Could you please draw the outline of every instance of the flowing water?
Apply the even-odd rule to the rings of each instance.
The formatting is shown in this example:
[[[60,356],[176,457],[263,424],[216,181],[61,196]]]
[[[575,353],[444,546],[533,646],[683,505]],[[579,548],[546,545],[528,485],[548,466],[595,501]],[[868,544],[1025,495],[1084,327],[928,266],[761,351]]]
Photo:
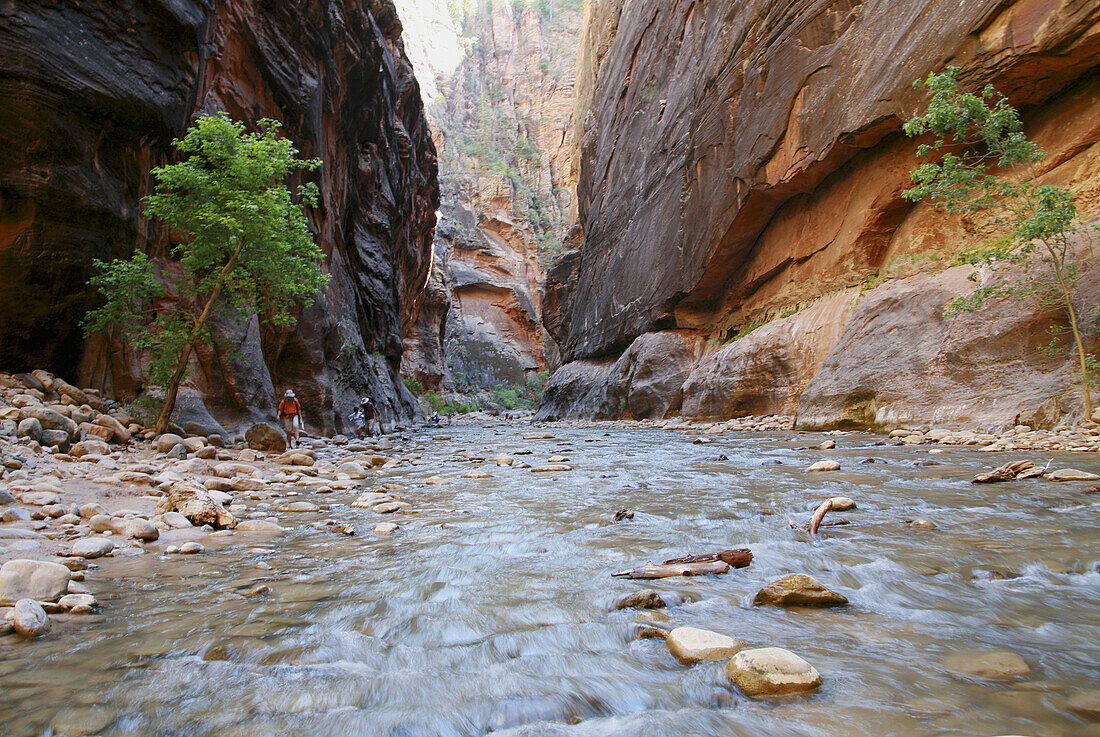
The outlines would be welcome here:
[[[823,437],[790,433],[728,434],[702,446],[667,430],[553,428],[553,440],[522,440],[522,428],[448,428],[449,441],[418,434],[412,447],[424,464],[386,472],[417,510],[391,538],[369,532],[379,516],[347,506],[356,494],[305,495],[333,506],[322,513],[293,515],[294,531],[275,537],[241,534],[206,540],[207,552],[195,557],[144,555],[105,561],[87,580],[104,607],[102,616],[67,618],[45,640],[0,642],[0,735],[49,735],[66,723],[107,736],[168,735],[466,736],[487,734],[587,736],[1100,735],[1100,726],[1075,719],[1065,702],[1076,690],[1100,688],[1100,590],[1097,497],[1082,493],[1089,485],[1031,481],[984,485],[966,483],[975,472],[1020,456],[958,448],[933,456],[924,449],[874,446],[875,435],[843,436],[834,452],[797,450]],[[729,685],[721,661],[681,667],[656,639],[631,640],[634,611],[614,611],[618,598],[647,585],[682,603],[665,610],[674,625],[693,625],[799,653],[822,673],[825,685],[811,696],[750,701]],[[723,575],[642,583],[609,576],[652,559],[749,546],[756,556],[750,567]],[[807,573],[851,599],[850,607],[815,611],[750,606],[753,595],[766,582],[791,572]],[[959,680],[942,667],[943,657],[956,651],[1008,649],[1021,653],[1033,669],[1028,679],[996,684]],[[536,465],[555,453],[569,457],[573,471],[548,475],[486,463],[489,479],[459,479],[472,466],[452,455],[461,448],[488,456],[530,449],[521,459]],[[859,510],[829,516],[853,521],[809,542],[787,527],[787,515],[805,523],[816,503],[833,494],[856,498]],[[305,523],[325,518],[358,522],[355,538],[315,529]],[[842,461],[838,474],[807,474],[801,469],[824,456]],[[1054,465],[1100,471],[1095,456],[1061,456]],[[904,520],[934,519],[938,530],[913,530]],[[636,511],[633,521],[612,522],[613,513],[624,506]],[[450,479],[444,486],[418,484],[435,473]],[[272,588],[267,596],[242,595],[258,583]]]

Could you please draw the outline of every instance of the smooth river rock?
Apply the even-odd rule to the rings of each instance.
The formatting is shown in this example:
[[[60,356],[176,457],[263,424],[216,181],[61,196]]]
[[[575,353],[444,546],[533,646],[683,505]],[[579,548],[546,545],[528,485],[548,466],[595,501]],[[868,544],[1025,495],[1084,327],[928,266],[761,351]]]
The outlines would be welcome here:
[[[825,587],[809,575],[801,574],[791,574],[768,584],[757,593],[753,601],[754,605],[768,605],[798,607],[831,607],[848,605],[848,601],[846,597]]]
[[[669,632],[666,641],[666,645],[673,656],[683,664],[689,665],[704,661],[722,660],[731,657],[744,648],[745,644],[731,637],[710,631],[692,627],[678,627]]]
[[[71,551],[71,555],[87,559],[93,559],[105,556],[113,551],[115,547],[114,541],[107,537],[95,536],[80,539],[73,543]]]
[[[954,674],[965,677],[989,680],[1009,680],[1028,675],[1031,669],[1021,655],[1011,650],[1002,650],[998,651],[971,651],[956,653],[945,658],[944,663],[945,668]]]
[[[616,605],[616,609],[636,608],[641,609],[651,609],[664,608],[666,605],[658,592],[651,589],[644,589],[635,592],[621,599]]]
[[[21,599],[15,603],[12,625],[17,633],[29,638],[37,637],[47,633],[51,628],[51,622],[43,608],[37,601],[30,599]]]
[[[834,460],[822,460],[814,463],[805,469],[806,472],[821,472],[836,471],[840,469],[840,463]]]
[[[54,602],[66,594],[71,574],[70,570],[65,566],[57,563],[25,559],[16,559],[4,563],[0,570],[0,606],[11,606],[21,599]]]
[[[772,647],[740,651],[727,663],[727,674],[733,684],[751,698],[803,692],[815,689],[821,685],[822,678],[818,671],[801,657],[785,649]]]

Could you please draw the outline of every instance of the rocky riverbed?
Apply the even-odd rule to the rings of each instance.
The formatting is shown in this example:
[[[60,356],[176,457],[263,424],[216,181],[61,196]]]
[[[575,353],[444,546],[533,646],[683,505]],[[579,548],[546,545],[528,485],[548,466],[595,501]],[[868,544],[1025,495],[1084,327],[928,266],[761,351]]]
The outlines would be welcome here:
[[[255,450],[236,438],[150,437],[135,422],[127,443],[74,434],[67,454],[25,435],[0,437],[6,463],[0,531],[0,651],[0,718],[13,735],[270,734],[283,732],[472,735],[495,731],[516,735],[753,734],[943,734],[1100,735],[1096,597],[1100,584],[1093,455],[1096,436],[1092,426],[1043,435],[1022,427],[997,436],[913,428],[890,435],[794,432],[787,417],[756,418],[706,425],[679,422],[516,424],[485,416],[367,441],[310,438],[294,451]],[[611,573],[652,561],[737,547],[752,548],[752,565],[720,575],[639,581],[611,578]],[[972,476],[1017,459],[1029,459],[1048,475],[990,485],[970,484]],[[838,500],[817,536],[801,529],[826,497]],[[0,413],[26,412],[25,389],[8,385]],[[995,452],[1024,442],[1043,444],[1040,451]],[[1056,472],[1073,469],[1078,480],[1055,482]]]

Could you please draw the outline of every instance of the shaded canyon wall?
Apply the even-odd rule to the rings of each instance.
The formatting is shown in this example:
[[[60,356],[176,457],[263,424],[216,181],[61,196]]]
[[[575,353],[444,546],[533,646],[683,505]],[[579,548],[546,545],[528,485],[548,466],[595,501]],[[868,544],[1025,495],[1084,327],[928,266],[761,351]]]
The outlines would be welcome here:
[[[409,417],[419,411],[398,378],[403,335],[425,293],[438,192],[435,154],[412,69],[402,50],[400,23],[390,0],[268,3],[257,0],[110,3],[5,3],[0,6],[0,232],[0,363],[7,369],[46,368],[129,400],[143,389],[142,358],[117,339],[83,339],[78,323],[95,298],[85,286],[93,258],[110,259],[141,249],[167,263],[167,234],[146,219],[139,202],[151,190],[150,168],[168,161],[171,139],[180,135],[197,114],[223,110],[245,122],[275,117],[305,156],[323,159],[317,178],[323,201],[307,215],[334,279],[315,305],[303,311],[294,330],[276,329],[260,321],[224,319],[219,329],[235,351],[200,351],[181,397],[181,417],[210,429],[272,415],[275,392],[291,386],[299,393],[308,423],[323,431],[339,431],[358,394],[373,394],[387,417]]]
[[[957,254],[990,242],[1005,232],[988,217],[954,218],[903,200],[916,144],[900,133],[901,122],[918,112],[927,98],[911,81],[950,64],[959,65],[968,89],[992,83],[1023,111],[1028,133],[1051,154],[1034,171],[1041,181],[1071,186],[1087,219],[1100,211],[1100,80],[1100,5],[1070,0],[879,2],[870,1],[713,3],[592,0],[577,81],[580,152],[578,209],[584,244],[547,277],[545,317],[567,360],[612,361],[648,333],[690,330],[707,343],[702,357],[690,370],[670,411],[708,419],[748,414],[795,413],[809,426],[947,422],[989,426],[1024,419],[1050,423],[1079,404],[1068,359],[1033,353],[1048,327],[1063,319],[1039,303],[994,302],[976,315],[943,316],[947,303],[975,286],[965,278],[973,269],[951,266]],[[554,378],[542,417],[577,414]],[[1086,276],[1079,296],[1085,313],[1100,299],[1100,285]],[[1085,327],[1091,346],[1098,344],[1092,317]],[[576,394],[577,369],[568,381]]]

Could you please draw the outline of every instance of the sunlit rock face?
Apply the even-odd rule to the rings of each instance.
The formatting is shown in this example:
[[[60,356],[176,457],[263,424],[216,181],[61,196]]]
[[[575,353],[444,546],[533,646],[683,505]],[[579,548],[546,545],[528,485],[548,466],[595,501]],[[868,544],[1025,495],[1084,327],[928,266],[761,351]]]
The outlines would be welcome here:
[[[505,386],[524,386],[539,373],[557,365],[557,349],[541,322],[543,269],[555,258],[574,211],[573,77],[581,17],[579,1],[559,0],[531,3],[500,0],[461,7],[438,0],[397,0],[405,28],[404,40],[420,79],[432,80],[421,88],[439,151],[443,195],[436,243],[449,305],[441,324],[422,316],[405,336],[408,347],[401,373],[428,388],[474,390]]]
[[[704,357],[684,387],[683,412],[695,417],[802,411],[821,420],[843,417],[835,406],[818,412],[801,397],[822,366],[844,365],[825,361],[854,317],[860,288],[877,273],[902,279],[944,271],[960,252],[989,242],[1005,232],[990,218],[957,219],[903,200],[916,144],[901,133],[901,122],[920,111],[927,98],[911,82],[950,63],[961,66],[963,83],[973,90],[991,82],[1022,110],[1029,135],[1051,154],[1035,171],[1042,181],[1071,186],[1086,217],[1100,211],[1100,156],[1097,151],[1100,47],[1100,6],[1051,0],[955,2],[782,2],[767,0],[703,6],[685,1],[594,0],[587,15],[577,76],[579,165],[578,208],[583,244],[548,276],[543,318],[568,360],[616,357],[643,333],[690,329],[709,339]],[[972,362],[964,387],[982,387],[991,403],[1018,390],[1018,382],[997,382],[980,362]],[[1056,385],[1037,380],[1045,397],[1029,397],[1022,414],[1041,414],[1039,404],[1074,393],[1072,373],[1059,370]],[[1050,313],[1031,311],[1021,330],[1040,333],[1051,321]],[[974,423],[1001,421],[1003,414],[956,413]],[[871,321],[862,330],[869,357],[879,322]],[[1014,305],[994,305],[990,323],[1003,322]],[[933,401],[917,414],[929,421],[945,413]],[[884,376],[903,373],[901,364],[878,364]],[[880,310],[905,310],[904,302],[883,299]],[[747,327],[771,321],[763,328],[726,345]],[[930,365],[953,360],[949,353],[929,354]],[[823,301],[834,305],[801,317]],[[1097,294],[1082,294],[1083,303],[1094,304]]]
[[[168,161],[171,138],[181,135],[196,114],[224,110],[237,120],[277,119],[305,155],[325,162],[316,177],[323,203],[308,214],[333,280],[292,331],[224,320],[224,335],[235,351],[201,352],[184,393],[183,416],[209,424],[230,423],[271,412],[275,390],[293,386],[301,398],[308,422],[324,430],[338,430],[356,395],[372,393],[387,416],[408,416],[417,410],[398,379],[403,330],[414,318],[429,275],[431,239],[438,199],[436,158],[414,76],[401,44],[401,27],[390,0],[279,3],[240,0],[213,5],[204,2],[16,3],[0,7],[0,99],[0,310],[0,363],[10,368],[46,367],[129,398],[142,388],[141,358],[115,339],[82,339],[78,323],[94,297],[85,286],[93,258],[108,259],[142,248],[163,263],[167,257],[167,234],[145,219],[139,202],[151,190],[150,168]]]

